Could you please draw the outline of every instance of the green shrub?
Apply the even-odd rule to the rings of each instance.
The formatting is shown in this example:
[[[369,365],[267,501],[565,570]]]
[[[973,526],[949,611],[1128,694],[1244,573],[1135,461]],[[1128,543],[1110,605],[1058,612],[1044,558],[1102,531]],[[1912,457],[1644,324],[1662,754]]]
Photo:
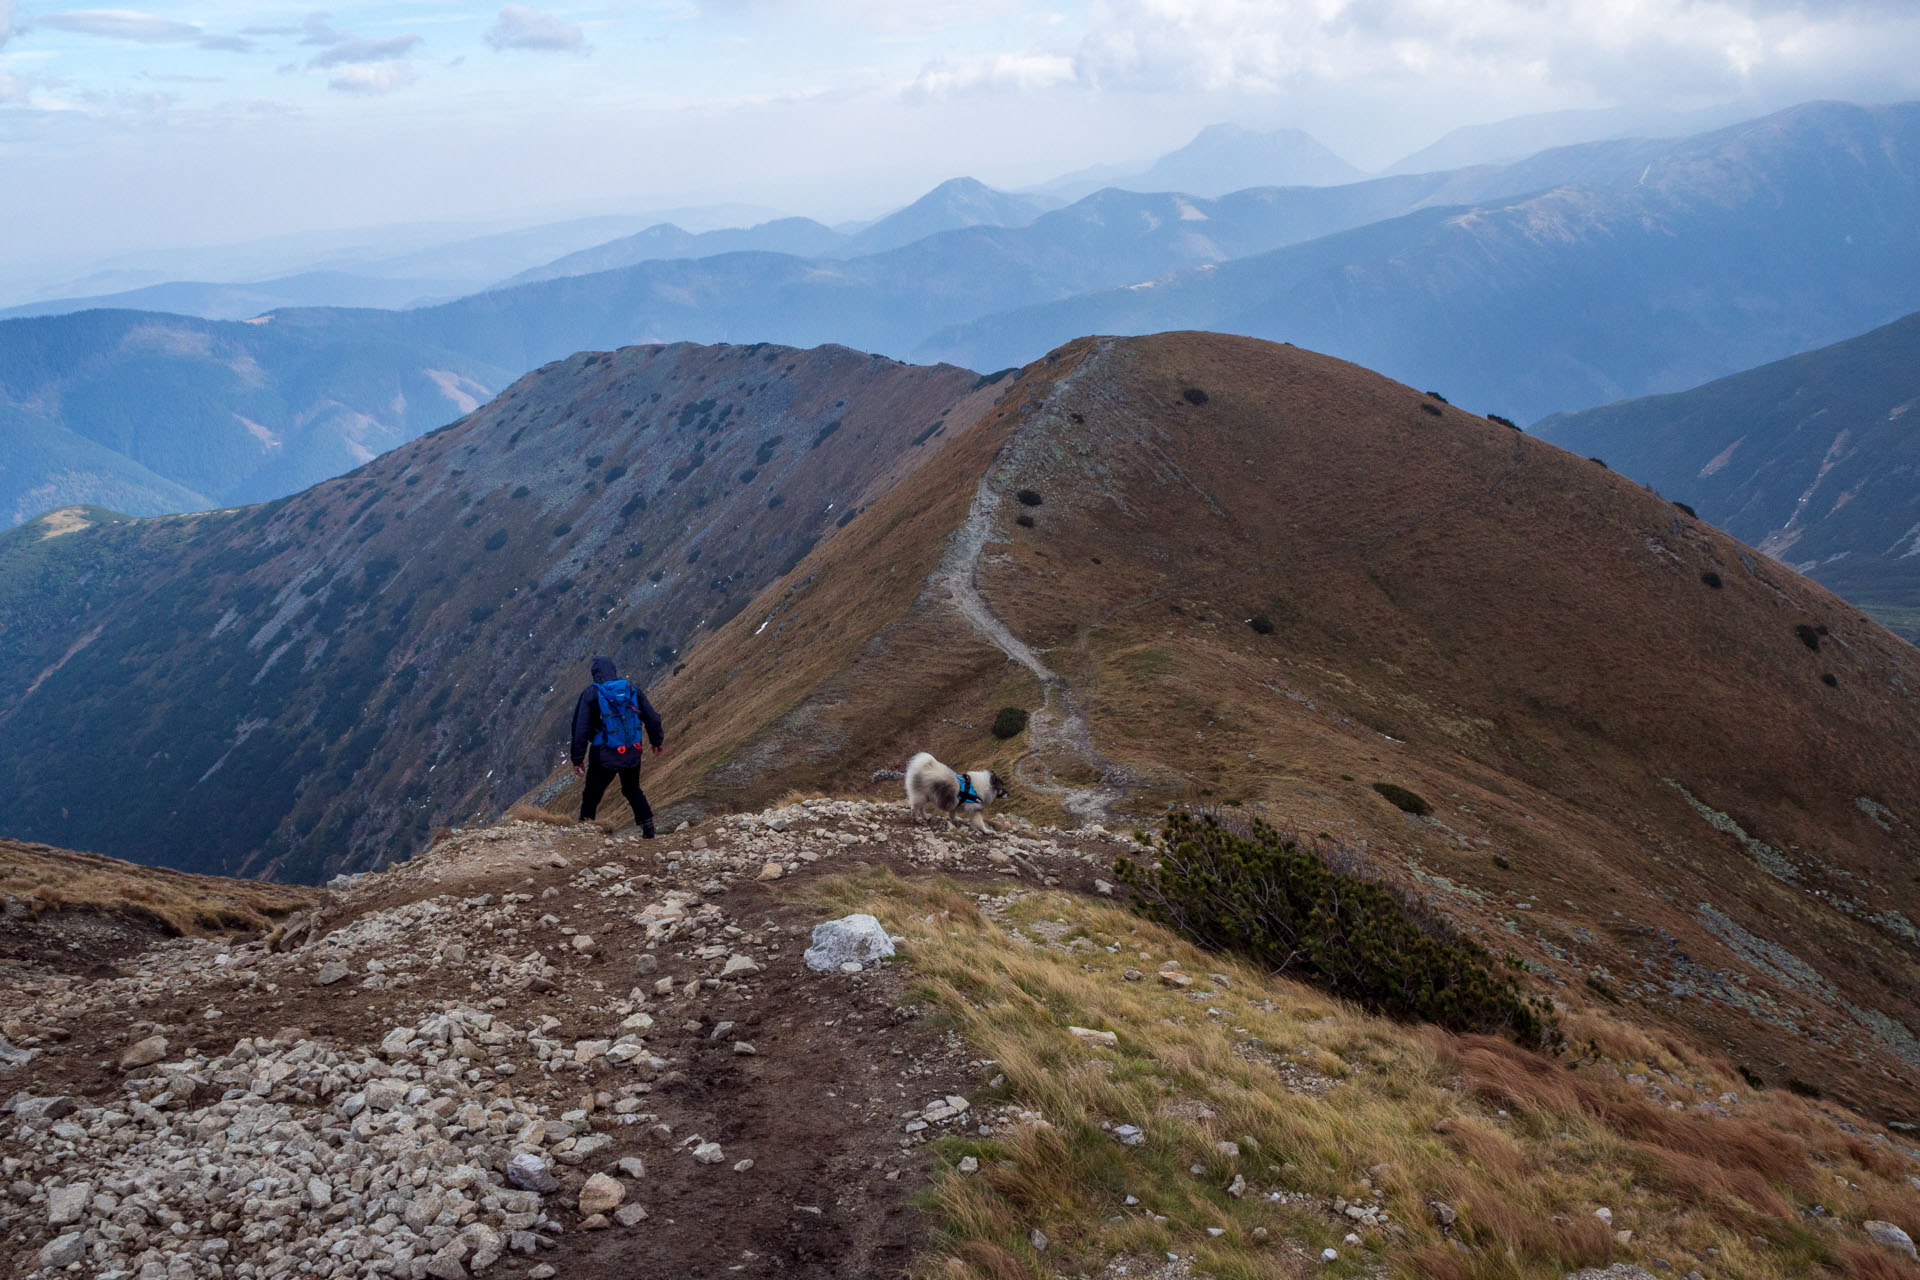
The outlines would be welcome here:
[[[1829,687],[1837,687],[1837,678],[1832,672],[1822,673],[1821,682]]]
[[[1423,401],[1420,407],[1426,413],[1432,416],[1443,416],[1443,410],[1437,405],[1431,402]]]
[[[1476,943],[1455,937],[1415,903],[1404,902],[1379,884],[1336,870],[1315,853],[1257,820],[1241,835],[1211,816],[1172,812],[1155,844],[1157,859],[1151,866],[1120,859],[1116,874],[1132,891],[1135,909],[1207,949],[1237,953],[1277,974],[1289,973],[1390,1017],[1428,1021],[1461,1032],[1507,1032],[1526,1044],[1558,1046],[1558,1028],[1544,1016],[1545,1002],[1525,999],[1513,978],[1495,974],[1492,957]]]
[[[1031,515],[1023,514],[1016,517],[1015,523],[1020,526],[1026,528],[1032,528],[1036,527],[1036,521]]]
[[[1824,629],[1802,623],[1796,625],[1794,629],[1796,635],[1809,650],[1818,652]]]
[[[1432,812],[1432,806],[1422,797],[1407,789],[1391,783],[1376,782],[1371,785],[1375,791],[1404,812],[1418,816],[1424,816]]]
[[[1702,573],[1701,580],[1709,588],[1717,590],[1722,589],[1723,581],[1717,572],[1709,570]]]
[[[1670,504],[1691,518],[1698,519],[1697,511],[1687,503],[1674,501]]]
[[[1494,413],[1490,413],[1486,415],[1489,421],[1507,427],[1516,431],[1520,429],[1516,423],[1510,419],[1502,415]]]
[[[1256,615],[1248,619],[1248,624],[1257,634],[1266,635],[1274,634],[1276,627],[1272,620],[1267,615]]]
[[[1442,394],[1436,391],[1429,390],[1424,394],[1430,399],[1445,404],[1451,403]]]
[[[487,551],[496,551],[504,547],[510,538],[507,529],[502,528],[496,530],[487,537],[483,545]]]
[[[1029,711],[1015,706],[1005,706],[998,711],[992,724],[991,731],[996,738],[1004,740],[1013,738],[1026,729],[1029,721]]]
[[[1021,504],[1030,507],[1036,507],[1042,504],[1044,500],[1042,495],[1032,489],[1022,488],[1016,492],[1016,497]]]
[[[1195,406],[1205,405],[1210,398],[1207,392],[1197,387],[1188,387],[1182,393],[1183,399],[1188,403]]]

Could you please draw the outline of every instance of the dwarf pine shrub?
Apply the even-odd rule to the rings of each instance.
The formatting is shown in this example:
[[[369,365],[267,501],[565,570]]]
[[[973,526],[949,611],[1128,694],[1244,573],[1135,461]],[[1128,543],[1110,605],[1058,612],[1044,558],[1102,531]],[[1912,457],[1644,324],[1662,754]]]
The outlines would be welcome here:
[[[1121,858],[1115,873],[1132,891],[1135,910],[1209,950],[1233,952],[1265,967],[1271,973],[1292,975],[1392,1018],[1427,1021],[1458,1032],[1506,1033],[1528,1045],[1557,1046],[1561,1037],[1544,1001],[1525,999],[1513,977],[1497,975],[1489,952],[1470,940],[1455,937],[1435,918],[1376,883],[1333,869],[1321,856],[1258,820],[1242,834],[1226,827],[1214,816],[1174,811],[1155,842],[1156,861],[1148,866]]]
[[[991,726],[991,732],[996,738],[1006,740],[1016,736],[1026,728],[1029,720],[1028,710],[1015,706],[1006,706],[999,710]]]
[[[1372,789],[1404,812],[1418,816],[1424,816],[1432,812],[1432,806],[1424,798],[1408,789],[1391,783],[1374,782]]]

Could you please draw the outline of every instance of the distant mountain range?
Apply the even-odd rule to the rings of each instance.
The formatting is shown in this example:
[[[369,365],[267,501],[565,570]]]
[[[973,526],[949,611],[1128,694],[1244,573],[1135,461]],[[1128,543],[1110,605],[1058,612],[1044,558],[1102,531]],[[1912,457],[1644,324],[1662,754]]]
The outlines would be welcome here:
[[[1677,389],[1855,334],[1920,306],[1920,104],[1878,108],[1816,104],[1679,142],[1604,143],[1546,153],[1521,168],[1597,156],[1612,168],[1528,194],[1449,209],[1430,208],[1307,243],[1108,290],[990,315],[943,330],[914,351],[985,368],[1011,362],[1080,333],[1139,333],[1195,327],[1291,341],[1375,367],[1485,409],[1525,420],[1619,398]]]
[[[1911,640],[1920,639],[1920,418],[1920,313],[1852,339],[1671,395],[1631,400],[1547,418],[1534,428],[1539,435],[1578,453],[1599,456],[1626,475],[1649,485],[1861,606]]]

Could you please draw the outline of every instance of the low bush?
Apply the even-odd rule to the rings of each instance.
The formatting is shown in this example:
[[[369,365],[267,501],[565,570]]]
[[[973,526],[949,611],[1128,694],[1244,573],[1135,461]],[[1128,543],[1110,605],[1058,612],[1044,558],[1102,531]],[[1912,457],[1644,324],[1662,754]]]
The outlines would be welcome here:
[[[1191,405],[1198,406],[1208,403],[1209,399],[1208,393],[1197,387],[1187,387],[1182,393],[1183,399]]]
[[[1691,518],[1698,519],[1697,511],[1687,503],[1674,501],[1670,504]]]
[[[1016,517],[1016,524],[1025,528],[1032,528],[1036,527],[1036,521],[1031,515],[1023,514]]]
[[[1822,673],[1821,679],[1822,683],[1829,687],[1837,687],[1837,678],[1832,672]]]
[[[1315,853],[1258,820],[1243,833],[1228,829],[1215,816],[1172,812],[1155,842],[1156,862],[1146,866],[1122,858],[1115,872],[1132,891],[1136,910],[1210,950],[1238,953],[1276,974],[1287,973],[1392,1017],[1431,1022],[1459,1032],[1506,1032],[1526,1044],[1558,1045],[1558,1029],[1543,1015],[1544,1003],[1525,999],[1513,978],[1495,975],[1492,956],[1477,944],[1451,935],[1434,919],[1378,884],[1333,869]]]
[[[1036,507],[1042,504],[1044,500],[1043,496],[1032,489],[1022,488],[1016,492],[1016,497],[1023,506]]]
[[[1437,405],[1431,402],[1427,402],[1423,401],[1420,407],[1426,413],[1432,416],[1443,416],[1443,410]]]
[[[1490,413],[1486,415],[1488,420],[1499,425],[1507,427],[1516,431],[1520,429],[1514,421],[1502,415],[1494,413]]]
[[[1795,634],[1808,649],[1815,652],[1819,650],[1822,636],[1825,631],[1810,624],[1802,623],[1796,625],[1794,629]]]
[[[1029,712],[1023,708],[1012,706],[1001,707],[997,713],[991,727],[991,732],[996,738],[1004,740],[1013,738],[1026,729],[1029,722]]]
[[[1429,390],[1424,394],[1430,399],[1445,404],[1451,403],[1442,394],[1436,391]]]
[[[1371,788],[1404,812],[1418,816],[1424,816],[1432,812],[1432,806],[1424,798],[1409,790],[1392,783],[1382,782],[1374,782]]]
[[[1723,581],[1717,572],[1709,570],[1702,573],[1701,580],[1709,588],[1717,590],[1722,589]]]
[[[1248,624],[1257,634],[1266,635],[1274,634],[1276,627],[1272,620],[1267,615],[1256,615],[1248,619]]]

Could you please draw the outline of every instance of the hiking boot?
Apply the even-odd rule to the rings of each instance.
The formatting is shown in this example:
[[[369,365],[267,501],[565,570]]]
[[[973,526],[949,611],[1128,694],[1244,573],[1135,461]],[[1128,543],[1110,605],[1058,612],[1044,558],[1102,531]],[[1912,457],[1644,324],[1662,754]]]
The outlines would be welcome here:
[[[642,825],[641,832],[644,839],[654,839],[656,834],[654,825],[650,820]]]

